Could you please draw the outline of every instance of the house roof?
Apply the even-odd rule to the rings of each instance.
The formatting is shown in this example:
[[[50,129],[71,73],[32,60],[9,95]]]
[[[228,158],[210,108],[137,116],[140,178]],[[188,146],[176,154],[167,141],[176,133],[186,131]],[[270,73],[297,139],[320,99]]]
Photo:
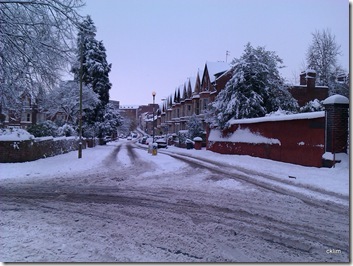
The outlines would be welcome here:
[[[222,73],[230,69],[230,64],[229,64],[226,62],[211,62],[207,61],[205,65],[205,70],[207,65],[207,68],[210,79],[211,80],[209,81],[214,82],[216,78],[216,76],[214,75]]]

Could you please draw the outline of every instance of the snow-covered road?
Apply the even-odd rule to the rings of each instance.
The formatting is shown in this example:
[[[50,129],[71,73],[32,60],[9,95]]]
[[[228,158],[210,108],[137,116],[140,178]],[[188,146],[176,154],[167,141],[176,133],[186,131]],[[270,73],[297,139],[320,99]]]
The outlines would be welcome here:
[[[290,193],[286,190],[279,191],[279,186],[270,187],[258,181],[250,183],[244,174],[238,178],[229,168],[216,171],[219,164],[204,165],[200,161],[186,157],[171,156],[162,152],[156,156],[152,156],[131,142],[119,141],[100,149],[100,154],[88,170],[66,171],[62,169],[50,174],[39,169],[34,177],[2,179],[0,190],[1,199],[0,208],[1,214],[0,261],[13,262],[208,262],[349,262],[349,204],[330,204],[328,208],[316,197],[311,199],[304,193]]]

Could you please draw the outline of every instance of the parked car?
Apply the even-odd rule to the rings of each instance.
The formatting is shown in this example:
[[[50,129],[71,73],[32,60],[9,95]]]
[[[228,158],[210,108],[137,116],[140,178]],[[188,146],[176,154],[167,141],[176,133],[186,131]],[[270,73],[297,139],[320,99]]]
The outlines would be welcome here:
[[[106,136],[103,138],[105,142],[109,142],[113,140],[112,139],[110,136]]]
[[[144,136],[143,138],[142,136],[141,142],[142,144],[146,144],[146,142],[148,138],[148,136]]]
[[[133,137],[129,136],[128,135],[127,140],[132,140],[132,138]]]
[[[161,148],[167,148],[167,146],[168,146],[166,141],[164,140],[166,139],[160,139],[156,140],[156,142],[158,146],[156,147]]]

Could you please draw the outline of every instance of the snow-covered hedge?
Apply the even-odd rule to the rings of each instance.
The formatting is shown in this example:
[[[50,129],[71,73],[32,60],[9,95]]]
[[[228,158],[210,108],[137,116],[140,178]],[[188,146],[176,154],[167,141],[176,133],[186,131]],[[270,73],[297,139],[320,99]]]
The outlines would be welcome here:
[[[37,160],[37,159],[49,157],[65,153],[72,151],[77,150],[79,146],[79,139],[76,137],[58,137],[60,138],[47,137],[35,138],[25,130],[20,129],[12,130],[9,129],[5,130],[1,130],[0,133],[0,163],[17,162],[23,162]],[[85,149],[86,145],[84,140],[82,147]]]
[[[4,129],[0,129],[0,141],[14,141],[33,140],[34,138],[34,136],[25,130],[21,129],[13,128],[8,128]]]

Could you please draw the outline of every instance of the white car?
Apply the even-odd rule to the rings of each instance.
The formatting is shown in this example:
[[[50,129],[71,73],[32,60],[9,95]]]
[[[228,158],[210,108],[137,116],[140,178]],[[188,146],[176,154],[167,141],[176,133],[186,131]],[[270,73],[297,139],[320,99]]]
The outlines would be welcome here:
[[[158,146],[158,148],[167,148],[167,141],[166,143],[165,139],[159,139],[157,140],[156,141],[156,142]]]

